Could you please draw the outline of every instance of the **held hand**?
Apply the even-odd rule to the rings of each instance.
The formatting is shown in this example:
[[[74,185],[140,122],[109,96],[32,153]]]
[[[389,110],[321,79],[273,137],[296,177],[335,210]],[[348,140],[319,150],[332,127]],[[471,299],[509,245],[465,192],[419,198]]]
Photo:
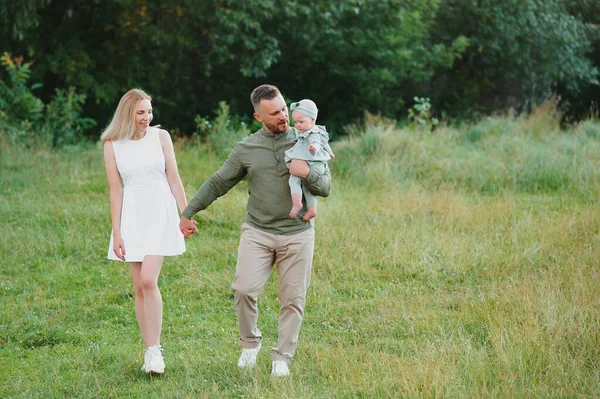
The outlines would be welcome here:
[[[192,235],[198,232],[197,226],[198,224],[199,223],[195,220],[191,220],[187,218],[183,217],[181,217],[179,226],[181,231],[184,236],[185,239],[189,238]]]
[[[124,242],[122,238],[120,237],[114,237],[113,242],[113,251],[118,258],[123,261],[125,261],[125,256],[126,254],[124,246]]]
[[[185,240],[189,238],[194,234],[198,232],[197,226],[200,224],[197,221],[192,219],[193,225],[194,223],[195,230],[186,230],[182,231],[184,235]]]
[[[291,162],[289,170],[290,174],[304,179],[308,177],[309,175],[310,170],[309,166],[307,162],[303,160],[293,159]]]
[[[309,151],[313,153],[316,152],[317,149],[315,145],[314,144],[310,144],[308,147]]]

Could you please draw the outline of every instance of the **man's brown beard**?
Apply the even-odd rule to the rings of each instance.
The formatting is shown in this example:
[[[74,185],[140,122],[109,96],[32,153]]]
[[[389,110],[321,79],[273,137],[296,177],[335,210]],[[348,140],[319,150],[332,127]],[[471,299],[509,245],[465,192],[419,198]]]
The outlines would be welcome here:
[[[286,121],[284,130],[279,130],[279,124],[273,125],[269,124],[265,124],[265,129],[274,134],[286,132],[289,126],[289,125]]]

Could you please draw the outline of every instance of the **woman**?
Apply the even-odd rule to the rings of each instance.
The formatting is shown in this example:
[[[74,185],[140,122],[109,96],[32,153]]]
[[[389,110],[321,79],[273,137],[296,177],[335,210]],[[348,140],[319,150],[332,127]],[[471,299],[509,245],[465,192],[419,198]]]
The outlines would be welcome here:
[[[129,263],[135,289],[135,310],[137,320],[146,349],[141,370],[149,374],[162,374],[165,367],[160,340],[162,321],[162,300],[157,281],[165,256],[175,256],[185,252],[185,240],[193,231],[181,231],[178,226],[179,220],[178,210],[183,211],[188,204],[178,171],[172,142],[168,131],[149,126],[153,118],[151,99],[143,90],[132,89],[121,98],[112,120],[101,136],[104,146],[104,159],[110,191],[110,204],[112,227],[108,258]]]

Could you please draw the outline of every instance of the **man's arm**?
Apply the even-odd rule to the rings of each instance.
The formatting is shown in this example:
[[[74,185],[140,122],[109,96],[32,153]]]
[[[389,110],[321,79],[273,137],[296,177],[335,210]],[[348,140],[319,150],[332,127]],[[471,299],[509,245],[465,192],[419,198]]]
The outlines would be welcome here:
[[[325,172],[321,175],[312,169],[310,169],[306,161],[294,159],[291,163],[290,168],[290,174],[303,178],[303,184],[308,188],[310,192],[317,196],[326,197],[330,195],[332,189],[331,174],[328,166],[325,164]]]
[[[238,155],[240,147],[236,146],[220,169],[207,180],[203,183],[193,198],[181,214],[185,218],[190,219],[198,212],[206,208],[219,197],[225,194],[246,176],[246,170],[241,163]]]

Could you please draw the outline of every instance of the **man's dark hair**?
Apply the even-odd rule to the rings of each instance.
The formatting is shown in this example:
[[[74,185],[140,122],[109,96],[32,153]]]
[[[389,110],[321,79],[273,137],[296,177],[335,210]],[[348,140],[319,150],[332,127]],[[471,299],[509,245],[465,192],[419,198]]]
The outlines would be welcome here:
[[[254,110],[256,111],[260,104],[261,100],[270,100],[280,95],[280,91],[276,86],[267,84],[263,84],[255,88],[252,92],[250,97]]]

